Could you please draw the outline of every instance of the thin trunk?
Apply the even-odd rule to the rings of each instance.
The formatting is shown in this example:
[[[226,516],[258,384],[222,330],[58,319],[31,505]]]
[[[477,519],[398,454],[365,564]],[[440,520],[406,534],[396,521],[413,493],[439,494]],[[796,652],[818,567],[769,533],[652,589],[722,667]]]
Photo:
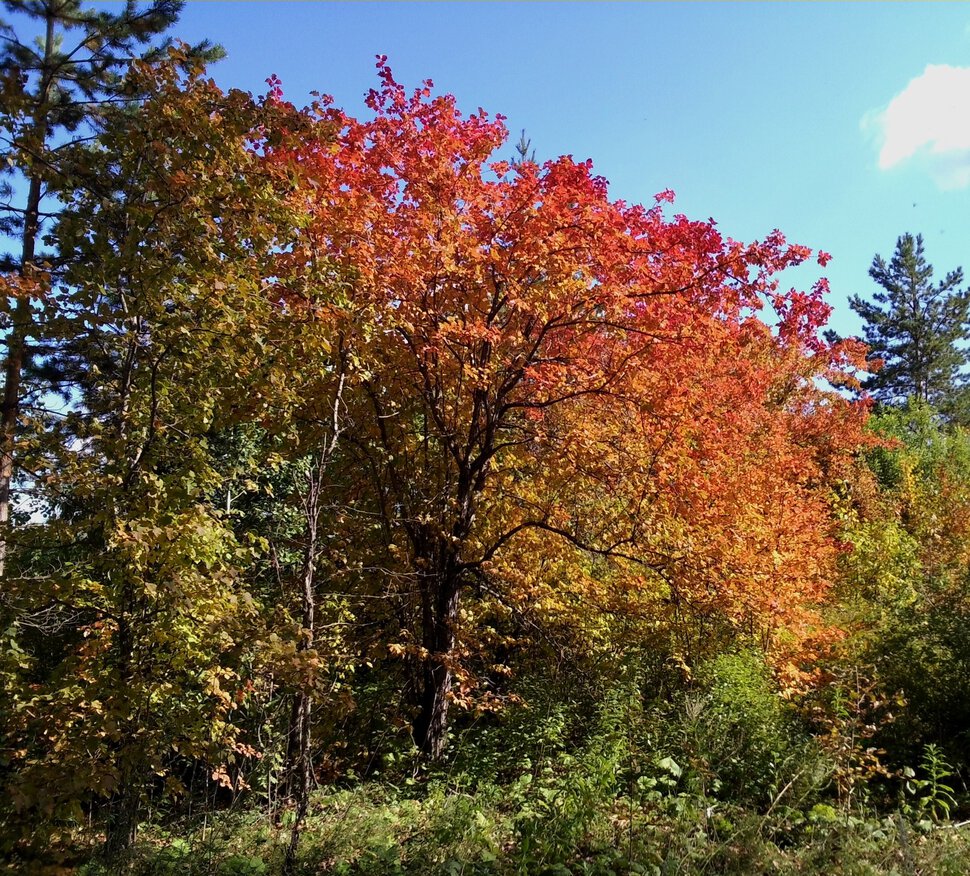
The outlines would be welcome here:
[[[29,297],[24,295],[18,298],[14,311],[11,329],[7,339],[4,392],[0,414],[0,579],[5,571],[11,500],[11,488],[14,472],[14,448],[19,417],[22,375],[29,356],[28,337],[33,321],[32,306]],[[23,244],[21,274],[26,275],[35,257],[35,242],[38,231],[40,192],[40,179],[34,178],[30,183]]]
[[[308,810],[312,779],[311,742],[311,716],[313,704],[313,678],[305,677],[294,694],[288,734],[286,778],[286,796],[294,805],[294,820],[284,863],[284,873],[293,873],[299,841]],[[321,488],[324,465],[323,461],[311,468],[304,505],[306,528],[306,539],[300,581],[300,595],[302,634],[297,650],[301,654],[314,646],[315,626],[316,598],[315,585]]]
[[[130,716],[126,716],[123,721],[121,738],[112,744],[114,761],[122,765],[117,792],[109,802],[106,823],[106,836],[102,852],[106,861],[114,861],[135,842],[138,824],[139,791],[130,767],[126,766],[125,747],[132,744]],[[133,598],[130,584],[125,588],[117,633],[114,640],[118,677],[126,684],[131,677],[134,649],[134,636],[129,619]]]
[[[11,487],[14,470],[14,448],[19,411],[19,403],[21,376],[26,355],[26,336],[30,318],[24,315],[25,310],[29,312],[29,302],[22,298],[17,303],[14,315],[14,324],[8,338],[8,352],[5,371],[4,393],[0,418],[0,579],[5,573],[11,498]]]
[[[289,724],[287,755],[286,795],[299,806],[308,797],[311,780],[310,741],[310,717],[313,703],[311,679],[302,679],[300,686],[294,695]],[[303,653],[313,647],[315,615],[314,569],[315,563],[311,562],[305,567],[301,582],[301,600],[303,632],[297,653]]]
[[[19,418],[22,375],[29,358],[28,339],[33,322],[33,312],[29,296],[22,295],[18,299],[14,310],[12,324],[7,340],[7,355],[4,371],[4,388],[0,418],[0,580],[4,577],[7,555],[16,432]],[[25,278],[32,269],[36,256],[36,246],[40,228],[41,177],[35,172],[30,176],[23,230],[20,275]],[[48,137],[47,103],[51,80],[49,66],[54,46],[55,34],[53,9],[48,6],[47,13],[43,70],[34,118],[34,132],[42,148]]]
[[[308,474],[307,491],[304,499],[305,541],[300,580],[300,596],[302,635],[297,649],[299,653],[311,649],[315,642],[316,586],[317,561],[319,550],[319,528],[322,509],[321,501],[325,475],[342,433],[341,414],[342,399],[346,376],[346,360],[342,354],[339,359],[339,379],[334,396],[329,440],[325,442]],[[293,873],[299,840],[308,810],[313,779],[311,753],[311,721],[313,702],[314,678],[304,677],[294,695],[288,735],[284,795],[295,807],[295,817],[284,863],[284,873]]]
[[[307,691],[300,691],[295,696],[290,720],[288,761],[289,759],[288,794],[294,803],[294,819],[284,862],[284,873],[288,874],[294,872],[298,847],[308,811],[310,794],[312,786],[312,764],[310,754],[310,723],[312,704],[312,695]]]

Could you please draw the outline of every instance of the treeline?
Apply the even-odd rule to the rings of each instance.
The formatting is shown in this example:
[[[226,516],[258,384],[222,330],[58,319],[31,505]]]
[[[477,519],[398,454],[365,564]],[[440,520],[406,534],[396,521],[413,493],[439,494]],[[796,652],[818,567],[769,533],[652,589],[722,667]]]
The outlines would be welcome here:
[[[896,814],[899,837],[953,817],[966,798],[970,457],[961,384],[969,300],[958,271],[934,286],[919,238],[901,237],[892,262],[874,261],[875,303],[855,298],[870,344],[823,335],[826,283],[782,292],[776,274],[813,256],[776,232],[748,245],[723,237],[713,224],[666,214],[667,191],[646,207],[613,200],[588,161],[495,158],[508,146],[501,118],[462,114],[452,97],[399,85],[382,57],[364,120],[347,115],[324,97],[298,110],[272,76],[265,97],[220,89],[204,71],[218,49],[160,42],[180,3],[90,12],[72,0],[7,3],[45,32],[36,48],[9,27],[3,67],[6,230],[19,243],[3,274],[5,384],[0,482],[2,847],[13,871],[55,866],[205,872],[438,872],[640,871],[735,848],[731,833],[757,820],[757,847],[768,856],[862,812]],[[215,846],[211,829],[242,814],[251,821]],[[201,816],[205,855],[171,831],[192,831]],[[754,873],[754,863],[728,859],[712,866]]]

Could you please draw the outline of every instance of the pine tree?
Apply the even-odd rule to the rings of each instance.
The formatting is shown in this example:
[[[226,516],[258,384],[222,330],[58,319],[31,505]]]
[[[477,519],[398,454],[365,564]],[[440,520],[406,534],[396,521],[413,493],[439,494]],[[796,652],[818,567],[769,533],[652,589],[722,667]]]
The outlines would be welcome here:
[[[871,302],[855,295],[850,298],[850,306],[865,321],[864,336],[870,347],[870,360],[881,360],[884,365],[866,382],[866,388],[882,403],[895,404],[911,398],[931,405],[952,418],[958,419],[961,399],[967,378],[961,370],[970,359],[970,352],[961,344],[970,337],[970,288],[962,290],[963,276],[961,267],[949,272],[940,282],[933,284],[933,267],[926,261],[922,236],[907,234],[900,236],[889,264],[880,255],[875,256],[868,275],[884,290],[873,294]]]
[[[104,108],[138,98],[125,90],[124,73],[132,59],[157,57],[168,42],[155,39],[176,22],[183,4],[180,0],[156,0],[144,5],[128,0],[117,13],[83,6],[80,0],[3,0],[8,20],[0,20],[0,120],[0,164],[9,176],[0,189],[0,234],[12,240],[1,268],[8,276],[3,327],[6,350],[0,425],[0,576],[4,571],[15,464],[15,438],[24,400],[24,383],[42,338],[34,292],[42,289],[49,263],[39,250],[45,220],[53,217],[47,206],[80,182],[63,159],[68,146],[93,136]],[[202,62],[220,57],[223,51],[205,41],[192,48],[186,57]]]

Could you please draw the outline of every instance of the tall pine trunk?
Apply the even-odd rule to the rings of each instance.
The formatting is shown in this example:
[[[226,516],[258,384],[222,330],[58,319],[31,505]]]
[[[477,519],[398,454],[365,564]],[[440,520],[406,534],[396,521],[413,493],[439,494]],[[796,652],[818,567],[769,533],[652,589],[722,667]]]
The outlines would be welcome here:
[[[0,414],[0,580],[5,573],[8,545],[16,434],[20,411],[22,377],[29,360],[28,339],[33,322],[32,304],[28,296],[20,295],[15,306],[11,328],[7,340],[7,356],[4,369],[4,389]],[[55,45],[55,9],[49,4],[45,9],[44,57],[41,65],[38,100],[32,119],[32,136],[35,141],[34,147],[39,153],[45,149],[50,130],[49,111],[49,98],[53,77],[51,66]],[[42,195],[42,179],[36,170],[28,175],[29,181],[21,247],[20,277],[28,278],[34,266],[37,242],[40,232],[40,210]]]

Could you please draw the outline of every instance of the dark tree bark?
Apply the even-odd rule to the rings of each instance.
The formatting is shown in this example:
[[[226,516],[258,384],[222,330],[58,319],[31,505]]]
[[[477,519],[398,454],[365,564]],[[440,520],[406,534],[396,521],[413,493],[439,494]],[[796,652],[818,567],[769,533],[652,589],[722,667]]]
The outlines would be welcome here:
[[[439,760],[443,755],[447,741],[448,717],[453,676],[450,660],[455,645],[460,591],[459,582],[453,571],[444,580],[434,579],[425,586],[423,596],[423,646],[429,655],[423,662],[418,715],[414,723],[414,738],[421,752],[432,760]]]
[[[286,764],[285,795],[294,805],[294,820],[284,863],[284,873],[292,873],[295,865],[295,858],[303,826],[308,811],[312,780],[311,737],[311,716],[313,703],[312,680],[304,678],[293,695],[288,734]],[[313,467],[308,478],[308,488],[304,503],[306,518],[306,537],[300,583],[301,623],[302,627],[301,639],[297,649],[298,653],[304,653],[314,647],[316,602],[315,583],[320,509],[319,505],[322,468]]]

